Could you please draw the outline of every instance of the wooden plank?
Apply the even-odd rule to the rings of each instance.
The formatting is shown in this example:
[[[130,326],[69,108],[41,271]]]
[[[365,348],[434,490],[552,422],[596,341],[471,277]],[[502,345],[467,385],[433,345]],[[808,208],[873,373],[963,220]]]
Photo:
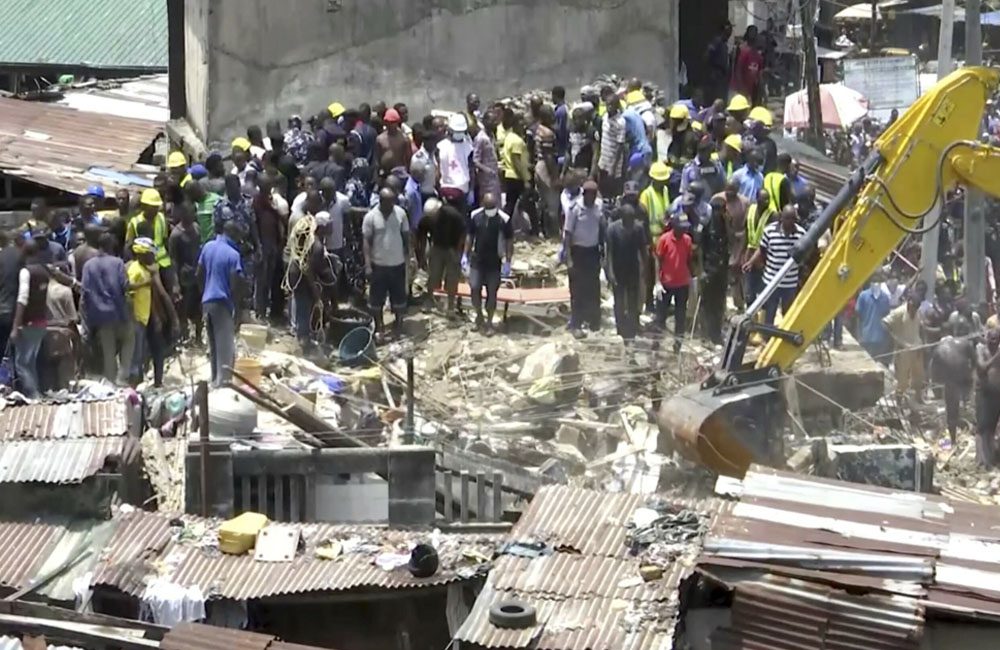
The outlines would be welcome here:
[[[461,522],[467,524],[470,520],[470,474],[468,470],[462,470],[460,473],[460,492]]]
[[[309,400],[290,388],[274,375],[271,376],[273,397],[282,402],[289,404],[294,404],[305,412],[311,413],[315,413],[315,403]]]

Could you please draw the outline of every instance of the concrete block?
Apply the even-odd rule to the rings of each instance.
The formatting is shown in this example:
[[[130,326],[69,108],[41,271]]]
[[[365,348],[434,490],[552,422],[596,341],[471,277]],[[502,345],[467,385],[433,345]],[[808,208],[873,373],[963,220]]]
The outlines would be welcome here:
[[[823,367],[812,347],[807,351],[793,367],[793,374],[802,386],[798,391],[799,410],[803,418],[825,414],[843,407],[849,410],[858,410],[874,406],[885,393],[885,367],[873,360],[849,334],[844,332],[844,350],[830,350],[830,367]]]
[[[915,446],[902,444],[893,445],[828,445],[826,452],[817,459],[816,468],[821,476],[852,482],[908,491],[925,491],[930,489],[926,466]]]

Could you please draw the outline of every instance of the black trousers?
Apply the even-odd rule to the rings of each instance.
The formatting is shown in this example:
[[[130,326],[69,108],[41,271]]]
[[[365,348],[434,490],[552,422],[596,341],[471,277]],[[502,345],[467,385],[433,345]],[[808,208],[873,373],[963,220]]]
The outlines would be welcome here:
[[[639,326],[640,312],[642,308],[641,293],[641,287],[638,276],[634,280],[623,282],[619,281],[613,288],[614,302],[614,313],[617,332],[623,339],[628,340],[634,339],[638,332]]]
[[[702,287],[702,302],[699,329],[702,335],[709,340],[716,343],[722,343],[722,331],[725,318],[725,308],[728,285],[728,275],[725,270],[719,273],[709,277]]]
[[[572,266],[569,272],[569,285],[571,301],[571,328],[579,328],[586,324],[592,331],[599,330],[601,317],[600,308],[600,255],[598,247],[571,246]]]

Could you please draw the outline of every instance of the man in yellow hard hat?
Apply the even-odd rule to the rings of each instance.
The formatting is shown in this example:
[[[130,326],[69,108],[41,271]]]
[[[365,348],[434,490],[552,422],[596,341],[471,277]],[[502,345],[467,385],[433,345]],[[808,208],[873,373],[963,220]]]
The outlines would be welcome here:
[[[762,106],[756,106],[749,112],[749,135],[753,143],[760,152],[762,159],[762,171],[765,175],[776,170],[777,162],[777,146],[770,134],[770,130],[773,125],[773,117],[768,109]]]
[[[237,137],[232,142],[231,158],[234,165],[233,173],[239,177],[241,185],[246,182],[246,175],[250,158],[250,153],[251,143],[246,137]]]
[[[164,204],[160,194],[156,189],[148,188],[141,193],[140,200],[140,210],[138,214],[131,218],[126,227],[126,252],[131,251],[133,242],[138,238],[145,237],[151,240],[156,246],[155,261],[159,268],[161,279],[165,288],[169,293],[179,295],[178,287],[173,272],[171,261],[167,247],[169,232],[167,221],[162,209]]]
[[[668,185],[673,171],[670,166],[661,161],[656,161],[651,165],[649,173],[650,185],[643,190],[639,197],[639,204],[645,211],[648,218],[650,249],[650,254],[655,253],[655,247],[666,226],[669,217],[668,213],[671,202],[671,198]],[[656,275],[654,265],[648,265],[645,281],[645,302],[648,310],[654,309],[653,295]]]
[[[667,160],[674,168],[681,168],[695,156],[698,140],[698,136],[691,127],[690,111],[685,105],[677,103],[672,106],[668,114],[670,128],[671,140],[667,150]]]
[[[727,113],[735,119],[741,124],[746,119],[751,108],[750,104],[746,97],[741,94],[733,94],[726,109]]]
[[[734,172],[742,166],[742,148],[743,144],[742,139],[739,135],[733,134],[725,137],[719,150],[719,160],[723,167],[727,179],[732,178]]]
[[[342,103],[338,102],[332,102],[327,108],[330,118],[337,120],[346,112],[346,108]]]

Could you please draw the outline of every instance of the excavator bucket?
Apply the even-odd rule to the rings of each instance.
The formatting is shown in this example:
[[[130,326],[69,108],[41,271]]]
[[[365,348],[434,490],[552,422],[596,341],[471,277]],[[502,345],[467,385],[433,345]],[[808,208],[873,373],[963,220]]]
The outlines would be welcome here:
[[[772,465],[783,461],[782,437],[785,409],[778,382],[751,382],[742,386],[706,388],[698,385],[687,386],[671,398],[662,402],[658,415],[661,454],[675,450],[685,457],[719,474],[741,478],[753,463]]]

